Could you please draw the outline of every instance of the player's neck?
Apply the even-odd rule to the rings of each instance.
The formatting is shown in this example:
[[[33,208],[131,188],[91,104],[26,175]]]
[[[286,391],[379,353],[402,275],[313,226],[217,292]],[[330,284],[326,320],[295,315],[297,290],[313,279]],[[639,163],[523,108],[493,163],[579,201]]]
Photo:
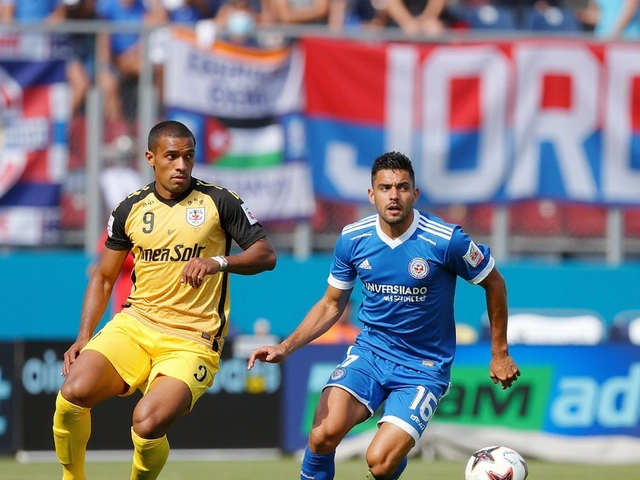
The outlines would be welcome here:
[[[404,234],[411,226],[413,222],[414,217],[414,213],[412,210],[409,215],[400,223],[394,224],[390,224],[381,219],[380,226],[382,230],[390,239],[394,240],[398,238]]]

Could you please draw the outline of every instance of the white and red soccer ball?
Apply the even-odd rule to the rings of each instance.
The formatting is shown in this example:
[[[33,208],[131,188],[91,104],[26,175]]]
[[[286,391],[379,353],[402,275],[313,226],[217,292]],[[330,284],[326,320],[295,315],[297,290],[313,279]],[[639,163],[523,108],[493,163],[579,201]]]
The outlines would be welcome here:
[[[465,471],[465,480],[525,480],[528,475],[528,467],[522,456],[512,449],[504,446],[489,446],[476,451],[472,454],[467,463]]]

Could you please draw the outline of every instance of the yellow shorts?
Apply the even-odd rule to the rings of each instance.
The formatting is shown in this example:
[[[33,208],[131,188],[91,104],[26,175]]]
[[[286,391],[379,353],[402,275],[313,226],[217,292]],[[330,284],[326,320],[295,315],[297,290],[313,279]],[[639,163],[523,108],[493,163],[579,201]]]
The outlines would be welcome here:
[[[214,376],[218,372],[220,359],[219,353],[196,342],[156,331],[127,314],[117,313],[83,348],[98,351],[107,358],[130,388],[123,396],[129,396],[138,389],[146,393],[150,385],[158,375],[168,376],[183,381],[189,388],[192,394],[191,409],[197,400],[213,383]]]

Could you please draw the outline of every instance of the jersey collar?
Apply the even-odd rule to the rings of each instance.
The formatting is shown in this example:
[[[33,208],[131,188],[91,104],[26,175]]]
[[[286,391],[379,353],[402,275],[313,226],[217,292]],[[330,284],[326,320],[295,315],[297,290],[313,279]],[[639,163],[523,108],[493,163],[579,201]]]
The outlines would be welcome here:
[[[193,190],[195,188],[196,180],[193,176],[192,178],[189,187],[179,196],[173,199],[167,199],[161,196],[155,188],[156,184],[155,180],[152,184],[152,188],[154,193],[156,197],[160,202],[165,204],[168,206],[173,206],[177,204],[186,198]]]
[[[413,220],[410,226],[402,235],[395,239],[392,239],[384,233],[380,225],[380,218],[379,214],[376,218],[376,231],[380,239],[390,247],[393,249],[402,244],[413,235],[416,230],[417,230],[420,217],[420,213],[417,209],[413,209]]]

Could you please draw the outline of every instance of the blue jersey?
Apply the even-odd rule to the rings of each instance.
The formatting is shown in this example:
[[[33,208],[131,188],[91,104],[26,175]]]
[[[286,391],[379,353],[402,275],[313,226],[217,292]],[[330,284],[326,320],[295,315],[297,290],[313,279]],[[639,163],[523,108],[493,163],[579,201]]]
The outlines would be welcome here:
[[[343,290],[351,289],[359,276],[363,285],[363,300],[358,312],[358,317],[364,326],[355,344],[368,348],[379,356],[448,382],[456,345],[454,313],[454,294],[458,275],[472,284],[480,283],[496,265],[486,245],[476,245],[460,226],[449,224],[435,216],[414,210],[414,222],[400,238],[391,239],[382,231],[378,214],[371,215],[345,227],[336,243],[328,284]]]
[[[131,3],[126,5],[122,4],[119,0],[97,0],[96,5],[96,11],[100,18],[117,23],[136,23],[141,24],[147,12],[147,8],[143,0],[135,0]],[[133,47],[139,41],[139,35],[134,33],[124,33],[120,34],[111,34],[111,49],[114,55],[118,56]]]
[[[3,5],[12,5],[15,7],[15,11],[14,15],[17,22],[35,22],[43,20],[48,16],[55,11],[58,6],[62,3],[62,0],[4,0]]]
[[[597,0],[596,3],[598,8],[599,16],[594,31],[595,36],[600,37],[606,37],[612,34],[617,24],[626,0]],[[627,39],[638,39],[640,36],[640,19],[637,12],[632,17],[622,32],[621,37]]]

